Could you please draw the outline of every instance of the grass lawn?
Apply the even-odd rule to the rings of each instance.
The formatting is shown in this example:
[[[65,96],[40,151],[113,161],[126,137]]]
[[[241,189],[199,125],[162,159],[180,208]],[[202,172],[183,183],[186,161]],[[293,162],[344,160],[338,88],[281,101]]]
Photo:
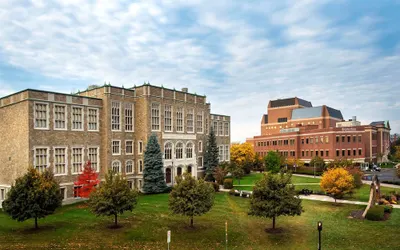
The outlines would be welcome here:
[[[171,230],[171,249],[225,249],[225,221],[228,221],[229,244],[228,249],[316,249],[317,243],[317,236],[316,225],[319,220],[323,221],[322,242],[323,249],[394,249],[399,248],[397,238],[400,233],[400,228],[397,224],[400,220],[400,210],[394,209],[390,220],[382,222],[363,221],[347,218],[351,211],[364,207],[353,205],[342,205],[336,206],[330,203],[303,200],[302,204],[305,211],[301,216],[291,217],[279,217],[276,225],[284,230],[279,234],[267,234],[264,229],[271,226],[271,220],[247,216],[249,199],[230,196],[224,192],[216,195],[215,205],[209,213],[194,220],[195,229],[188,228],[189,219],[179,216],[171,215],[168,209],[168,194],[145,196],[140,197],[138,206],[133,213],[128,212],[119,219],[123,228],[113,229],[107,227],[113,223],[113,218],[101,217],[97,218],[84,208],[78,208],[80,204],[66,206],[58,210],[56,214],[39,220],[39,231],[32,230],[33,221],[17,222],[12,220],[0,211],[0,249],[46,249],[53,248],[76,249],[166,249],[166,238],[167,230]]]
[[[263,174],[261,173],[251,173],[251,174],[244,176],[240,181],[240,185],[254,185],[256,181],[260,180],[262,178]],[[319,183],[320,179],[311,177],[293,176],[292,177],[292,183]],[[235,178],[233,184],[235,185],[239,185],[238,179],[237,181]]]
[[[301,185],[296,185],[296,190],[307,189],[315,191],[322,191],[319,185],[306,185],[308,184],[303,185],[303,183],[319,183],[320,179],[309,177],[292,176],[292,183],[294,184],[301,183]],[[352,196],[348,195],[344,197],[344,199],[357,201],[361,201],[368,202],[369,200],[370,185],[365,184],[359,189],[355,189]],[[245,177],[247,184],[245,185],[254,185],[255,180],[261,179],[262,174],[252,174]],[[395,191],[400,192],[400,188],[395,188],[381,187],[381,194],[388,194]],[[236,186],[235,189],[241,190],[252,191],[253,186]],[[251,182],[252,179],[254,182]]]

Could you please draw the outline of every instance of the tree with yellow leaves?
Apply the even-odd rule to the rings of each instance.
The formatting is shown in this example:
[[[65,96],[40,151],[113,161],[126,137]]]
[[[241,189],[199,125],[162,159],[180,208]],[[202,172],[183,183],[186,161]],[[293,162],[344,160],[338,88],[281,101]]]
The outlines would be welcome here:
[[[346,169],[342,168],[334,168],[330,169],[323,174],[321,179],[320,186],[325,192],[329,194],[334,198],[336,204],[336,200],[342,198],[346,194],[351,192],[354,188],[354,181],[353,177]]]
[[[255,152],[252,144],[248,143],[241,143],[243,144],[237,143],[232,144],[230,151],[231,153],[230,159],[232,164],[233,163],[237,166],[243,169],[245,173],[249,173],[255,159]]]

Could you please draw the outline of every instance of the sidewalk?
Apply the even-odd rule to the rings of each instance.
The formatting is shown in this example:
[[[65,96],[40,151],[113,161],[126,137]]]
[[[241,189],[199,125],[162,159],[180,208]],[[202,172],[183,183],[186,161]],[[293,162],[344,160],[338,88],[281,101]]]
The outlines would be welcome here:
[[[384,187],[386,187],[400,189],[400,186],[399,185],[395,185],[391,184],[381,183],[380,185]],[[314,178],[314,177],[310,175],[298,174],[291,174],[294,176],[306,177],[310,178]],[[371,181],[363,180],[362,179],[363,184],[371,185]],[[321,179],[321,176],[316,176],[315,178]]]
[[[295,184],[291,184],[294,185],[321,185],[318,183],[293,183]],[[251,186],[251,187],[255,185],[234,185],[236,188],[236,186],[239,187],[247,187]]]
[[[303,195],[298,196],[302,199],[308,200],[321,201],[326,202],[330,202],[334,203],[336,201],[331,197],[323,195],[309,195],[307,196]],[[338,199],[336,202],[339,203],[347,204],[362,205],[368,205],[368,202],[355,201],[345,200]],[[400,209],[400,205],[398,205],[392,204],[393,208]],[[225,189],[220,189],[220,191],[224,192],[228,192],[231,190]],[[245,192],[252,193],[252,191],[251,191],[247,191]]]

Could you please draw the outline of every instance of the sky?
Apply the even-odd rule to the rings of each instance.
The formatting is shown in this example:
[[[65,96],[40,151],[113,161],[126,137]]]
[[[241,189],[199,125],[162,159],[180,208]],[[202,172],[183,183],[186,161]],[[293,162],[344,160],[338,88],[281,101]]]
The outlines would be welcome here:
[[[346,120],[354,116],[364,124],[381,120],[389,120],[393,132],[400,132],[400,7],[400,1],[372,0],[281,0],[277,1],[199,0],[90,1],[72,0],[65,1],[33,0],[0,0],[0,97],[28,88],[68,93],[86,89],[88,85],[110,83],[116,86],[132,87],[146,82],[155,85],[179,89],[187,87],[189,92],[206,95],[213,113],[231,115],[231,141],[243,141],[247,138],[260,134],[260,123],[262,115],[266,113],[269,100],[296,96],[309,101],[315,106],[326,104],[341,111]]]

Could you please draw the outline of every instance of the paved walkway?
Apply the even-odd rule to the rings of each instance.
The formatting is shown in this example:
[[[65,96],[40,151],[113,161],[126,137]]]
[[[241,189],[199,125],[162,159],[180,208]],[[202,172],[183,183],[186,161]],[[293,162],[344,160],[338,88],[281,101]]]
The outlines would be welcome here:
[[[381,186],[385,187],[394,188],[400,189],[400,186],[399,185],[395,185],[391,184],[381,183]],[[303,177],[314,178],[313,176],[301,174],[293,174],[293,176],[298,176]],[[370,185],[372,181],[362,180],[363,184],[365,184]],[[316,176],[315,178],[321,179],[321,176]]]
[[[336,201],[331,197],[323,195],[310,195],[304,196],[306,195],[301,195],[299,196],[301,199],[310,200],[321,201],[326,202],[330,202],[334,203]],[[347,204],[362,205],[368,205],[368,202],[355,201],[345,200],[338,199],[336,202],[339,203]],[[393,208],[400,209],[400,205],[396,205],[392,204]],[[231,190],[227,189],[220,189],[220,191],[224,192],[228,192]],[[246,191],[244,192],[251,193],[252,193],[252,191]]]
[[[321,185],[318,183],[295,183],[292,185]],[[253,186],[255,185],[234,185],[236,188],[236,186],[241,187],[246,187]]]

